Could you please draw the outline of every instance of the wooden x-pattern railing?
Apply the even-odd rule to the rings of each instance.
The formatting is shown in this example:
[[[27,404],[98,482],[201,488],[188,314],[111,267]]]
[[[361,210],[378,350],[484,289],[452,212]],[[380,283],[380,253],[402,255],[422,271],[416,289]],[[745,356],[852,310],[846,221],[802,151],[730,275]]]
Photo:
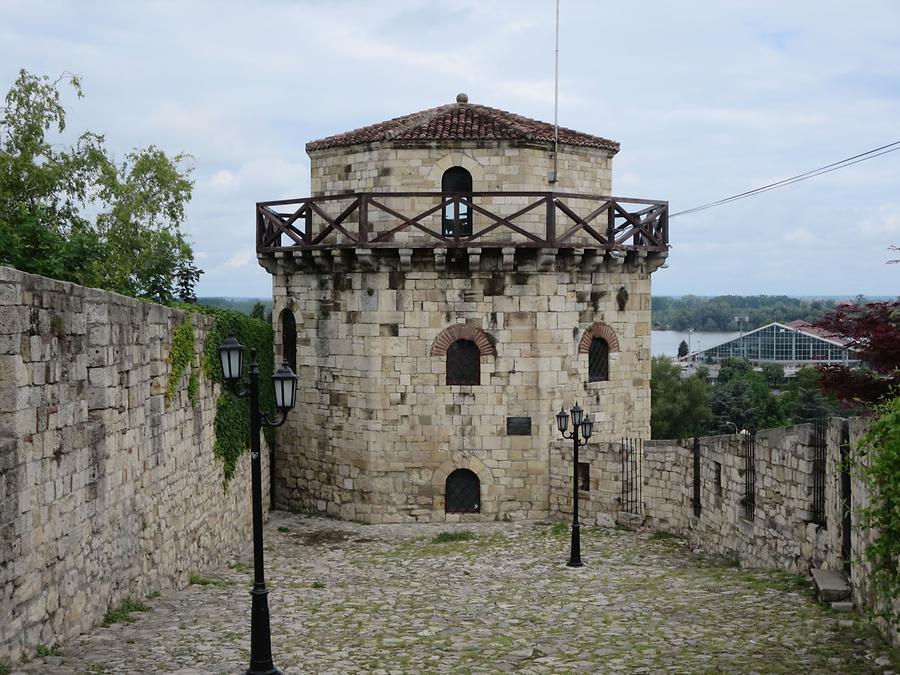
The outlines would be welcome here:
[[[466,193],[416,192],[378,192],[349,194],[257,203],[257,252],[264,254],[286,251],[345,248],[395,248],[406,245],[418,248],[497,247],[523,247],[592,248],[611,250],[667,251],[668,245],[668,202],[553,192],[488,192]],[[433,203],[415,215],[407,215],[388,205],[390,199],[428,200]],[[527,201],[525,206],[508,215],[496,213],[487,207],[495,197]],[[469,234],[462,234],[463,212],[478,216],[482,226]],[[395,234],[414,229],[427,236],[412,243],[394,240]],[[424,222],[439,213],[437,231]],[[527,223],[521,219],[537,209],[542,209],[543,216],[530,215]],[[561,214],[562,229],[557,232],[557,218]],[[375,218],[371,216],[375,211],[385,215]],[[505,232],[506,236],[498,236],[497,230]]]

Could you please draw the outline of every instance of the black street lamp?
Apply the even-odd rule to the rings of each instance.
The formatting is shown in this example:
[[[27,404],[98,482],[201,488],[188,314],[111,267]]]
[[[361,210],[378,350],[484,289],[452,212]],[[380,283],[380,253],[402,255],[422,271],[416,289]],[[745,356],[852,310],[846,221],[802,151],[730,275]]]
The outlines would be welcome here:
[[[240,397],[249,396],[250,408],[251,462],[254,558],[254,585],[252,590],[251,633],[251,647],[250,664],[246,675],[281,675],[281,671],[274,665],[272,657],[268,600],[268,592],[265,586],[263,553],[260,441],[261,427],[277,427],[283,425],[296,400],[297,376],[287,364],[282,365],[273,376],[276,407],[281,417],[278,421],[270,421],[259,408],[259,370],[256,358],[256,350],[252,348],[248,391],[237,392]],[[243,361],[243,346],[233,337],[228,337],[218,349],[225,383],[234,384],[240,380]]]
[[[577,403],[570,410],[573,424],[573,431],[567,434],[566,430],[568,425],[569,415],[563,408],[556,416],[558,428],[564,439],[573,439],[574,443],[573,470],[573,520],[571,534],[570,558],[566,566],[573,567],[580,567],[584,565],[581,559],[580,536],[580,528],[578,516],[579,468],[579,445],[580,447],[579,430],[585,441],[592,435],[593,420],[588,416],[583,418],[583,411]]]

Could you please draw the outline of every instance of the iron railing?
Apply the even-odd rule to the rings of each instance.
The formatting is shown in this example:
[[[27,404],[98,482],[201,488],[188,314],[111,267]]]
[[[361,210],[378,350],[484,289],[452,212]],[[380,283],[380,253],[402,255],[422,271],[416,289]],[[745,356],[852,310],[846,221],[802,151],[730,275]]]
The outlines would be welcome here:
[[[642,440],[638,438],[622,438],[621,467],[622,474],[621,487],[621,510],[627,513],[638,514],[643,513],[642,502],[642,457],[643,449]]]
[[[256,204],[256,247],[259,254],[317,249],[356,248],[397,248],[405,243],[400,233],[417,237],[415,248],[520,247],[591,248],[625,252],[635,250],[666,252],[669,246],[668,223],[668,202],[570,193],[540,192],[363,192],[347,194],[260,202]]]
[[[813,451],[812,464],[812,495],[811,522],[821,525],[826,523],[825,504],[826,470],[827,432],[827,419],[819,419],[814,422],[810,443]]]

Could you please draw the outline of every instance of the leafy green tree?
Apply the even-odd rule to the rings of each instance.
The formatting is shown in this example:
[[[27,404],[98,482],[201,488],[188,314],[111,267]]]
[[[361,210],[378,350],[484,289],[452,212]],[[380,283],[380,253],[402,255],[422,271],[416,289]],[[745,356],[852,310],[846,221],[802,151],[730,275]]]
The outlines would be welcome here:
[[[773,389],[780,388],[783,384],[785,380],[785,375],[783,366],[778,363],[763,363],[761,366],[761,372],[769,387]]]
[[[712,418],[710,430],[717,433],[734,433],[734,424],[739,429],[755,430],[786,425],[790,421],[783,409],[779,399],[772,390],[769,379],[778,374],[773,370],[768,374],[755,371],[749,361],[730,357],[721,363],[720,370],[711,400]]]
[[[702,432],[710,416],[709,404],[710,388],[704,374],[695,374],[685,379],[681,379],[681,368],[665,357],[652,358],[651,371],[651,438],[686,438]]]
[[[118,164],[105,149],[103,136],[92,132],[84,132],[68,147],[48,135],[66,130],[66,111],[61,102],[60,84],[66,80],[81,99],[81,81],[71,74],[54,81],[21,70],[0,111],[0,262],[29,272],[164,302],[194,300],[194,288],[201,272],[194,264],[192,249],[180,230],[192,189],[186,155],[169,156],[154,146],[128,153]]]
[[[784,391],[781,397],[782,407],[786,416],[790,418],[792,423],[797,424],[831,416],[837,413],[838,407],[834,398],[820,391],[820,373],[814,368],[807,367],[797,371],[794,376],[788,380]]]
[[[262,321],[266,321],[266,309],[265,305],[261,302],[256,302],[253,307],[250,313],[250,316],[255,319]]]
[[[689,352],[689,347],[686,341],[682,340],[678,347],[677,356],[680,358],[687,356]]]

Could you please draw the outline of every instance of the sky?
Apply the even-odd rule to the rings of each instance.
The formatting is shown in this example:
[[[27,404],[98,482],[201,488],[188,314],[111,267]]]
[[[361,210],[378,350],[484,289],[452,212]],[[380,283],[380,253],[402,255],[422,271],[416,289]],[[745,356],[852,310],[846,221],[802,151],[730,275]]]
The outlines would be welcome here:
[[[309,195],[308,141],[453,101],[463,91],[470,101],[552,122],[555,0],[307,0],[151,2],[0,0],[0,86],[7,91],[21,68],[55,77],[67,71],[81,76],[85,98],[64,94],[72,135],[88,129],[102,133],[117,156],[153,144],[169,152],[192,155],[194,193],[184,226],[204,274],[196,290],[200,296],[270,296],[270,276],[255,263],[254,202]],[[673,214],[900,140],[900,3],[895,0],[701,0],[624,2],[560,0],[559,124],[621,142],[613,166],[614,195],[668,200]],[[897,295],[900,291],[900,265],[887,265],[890,244],[900,245],[900,151],[796,185],[671,220],[669,267],[653,274],[653,294]]]

